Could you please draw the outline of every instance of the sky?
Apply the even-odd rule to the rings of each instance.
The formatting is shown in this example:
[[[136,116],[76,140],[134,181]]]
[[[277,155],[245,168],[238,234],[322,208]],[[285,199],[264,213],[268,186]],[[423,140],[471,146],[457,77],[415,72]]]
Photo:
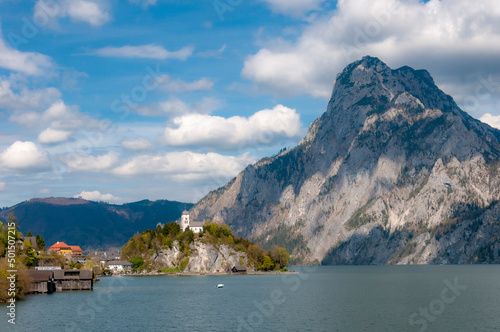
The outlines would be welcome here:
[[[146,199],[164,199],[195,203],[210,191],[219,188],[250,164],[299,143],[311,123],[325,111],[337,75],[346,65],[367,55],[376,56],[393,68],[408,65],[416,69],[427,69],[441,89],[452,96],[461,108],[472,116],[500,129],[500,7],[495,0],[475,2],[462,0],[421,1],[413,0],[197,0],[38,0],[34,1],[0,0],[0,206],[10,206],[35,197],[76,197],[119,204]]]

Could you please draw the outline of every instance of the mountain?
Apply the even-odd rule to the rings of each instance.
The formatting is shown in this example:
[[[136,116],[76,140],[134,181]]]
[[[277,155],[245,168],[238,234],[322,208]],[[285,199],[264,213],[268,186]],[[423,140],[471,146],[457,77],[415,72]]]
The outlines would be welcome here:
[[[114,205],[101,202],[96,202],[73,198],[46,198],[44,199],[33,199],[21,203],[13,207],[21,233],[26,234],[29,230],[34,234],[39,234],[43,236],[47,247],[58,241],[62,241],[70,245],[79,245],[84,249],[94,249],[114,247],[121,247],[137,232],[156,227],[158,223],[172,222],[178,219],[185,207],[189,208],[194,205],[164,200],[152,201],[146,200],[120,205]],[[0,220],[4,221],[10,212],[10,208],[0,212]]]
[[[312,123],[306,136],[298,146],[249,166],[225,186],[208,194],[190,212],[196,218],[209,218],[227,224],[240,235],[258,241],[267,249],[273,244],[285,246],[297,261],[310,262],[317,261],[326,264],[402,264],[499,262],[500,178],[500,131],[473,118],[459,108],[452,98],[439,89],[428,72],[405,67],[393,70],[377,58],[367,56],[349,65],[338,75],[326,113]]]

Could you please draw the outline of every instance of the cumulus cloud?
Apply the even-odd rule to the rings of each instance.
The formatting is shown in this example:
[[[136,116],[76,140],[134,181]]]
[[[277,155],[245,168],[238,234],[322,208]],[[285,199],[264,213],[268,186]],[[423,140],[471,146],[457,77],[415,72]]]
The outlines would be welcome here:
[[[268,4],[271,9],[275,12],[288,15],[295,16],[301,16],[313,10],[319,9],[321,4],[326,0],[261,0]]]
[[[167,101],[155,103],[138,107],[135,111],[136,112],[141,115],[154,117],[161,116],[176,116],[188,114],[210,114],[221,106],[221,102],[214,98],[210,97],[201,98],[203,99],[198,102],[187,103],[175,97]]]
[[[192,55],[195,47],[187,46],[177,51],[169,51],[162,47],[154,44],[148,44],[150,45],[132,46],[124,46],[118,47],[108,46],[91,52],[88,54],[106,57],[131,58],[139,58],[163,60],[168,59],[172,59],[185,60]]]
[[[71,131],[58,130],[51,128],[47,128],[47,129],[41,132],[38,137],[38,141],[41,143],[48,144],[60,143],[66,141],[69,137],[71,135]]]
[[[158,78],[158,80],[160,83],[160,88],[168,92],[175,93],[189,92],[193,91],[206,90],[211,90],[215,84],[209,79],[204,77],[198,80],[191,82],[187,82],[178,79],[174,80],[168,75],[163,75]]]
[[[9,45],[6,42],[2,36],[2,31],[0,27],[0,67],[9,70],[29,75],[38,76],[45,75],[51,72],[54,67],[50,57],[36,52],[22,52],[14,49]]]
[[[128,150],[134,151],[147,150],[153,148],[153,145],[150,140],[149,140],[145,138],[137,138],[139,139],[131,140],[126,140],[121,143],[122,147],[123,147]]]
[[[200,180],[220,177],[229,178],[235,176],[245,167],[255,161],[249,154],[245,154],[238,156],[229,156],[213,153],[201,154],[188,151],[150,155],[142,155],[136,156],[126,163],[114,169],[113,174],[124,176],[149,175],[166,175],[178,181]]]
[[[81,171],[98,172],[107,170],[113,167],[119,162],[120,154],[116,152],[111,151],[103,155],[97,156],[84,156],[76,154],[71,154],[67,155],[66,161],[66,165],[71,169],[75,171]]]
[[[93,26],[101,26],[110,21],[112,17],[105,7],[105,3],[103,1],[81,0],[59,0],[56,6],[52,5],[47,6],[47,1],[39,0],[35,3],[34,18],[36,19],[41,17],[50,19],[55,23],[58,18],[62,18],[69,17],[72,21],[88,23]]]
[[[488,114],[483,115],[479,120],[485,123],[490,125],[490,126],[495,128],[500,129],[500,114],[499,116],[495,116],[491,114],[487,113]]]
[[[215,116],[196,114],[192,114],[175,118],[172,125],[165,129],[163,137],[165,144],[172,146],[206,146],[214,148],[231,150],[245,147],[251,145],[266,145],[278,142],[283,139],[302,136],[302,127],[299,114],[293,109],[288,108],[282,105],[277,105],[272,109],[268,109],[257,112],[248,118],[237,116],[226,118]]]
[[[308,94],[314,97],[329,99],[334,78],[347,64],[358,59],[367,54],[379,57],[393,67],[405,65],[430,70],[439,83],[460,82],[460,78],[477,71],[483,71],[489,73],[500,73],[500,64],[497,59],[500,52],[500,8],[495,0],[485,0],[478,4],[463,0],[432,0],[427,2],[419,1],[387,0],[340,0],[337,4],[337,8],[324,17],[315,20],[306,27],[295,41],[287,42],[277,38],[266,44],[255,54],[245,60],[242,76],[252,81],[262,90],[287,95]]]
[[[122,199],[111,194],[102,194],[98,191],[83,191],[79,194],[74,196],[74,198],[80,198],[91,201],[95,201],[114,202],[120,202],[123,200]]]
[[[11,110],[38,110],[48,106],[62,96],[59,90],[55,88],[50,88],[30,90],[25,86],[21,84],[18,84],[9,79],[0,79],[0,108],[3,108]],[[1,56],[1,50],[0,52],[0,58]]]
[[[48,108],[41,112],[30,111],[26,112],[16,112],[10,116],[10,121],[23,126],[31,128],[45,128],[40,134],[38,138],[39,142],[44,143],[60,143],[66,141],[75,130],[82,128],[94,128],[98,126],[98,121],[79,112],[78,107],[66,105],[62,100],[57,100]]]
[[[37,146],[32,141],[17,141],[0,154],[0,166],[12,170],[40,170],[48,168],[50,164],[49,158],[45,152],[39,150]]]

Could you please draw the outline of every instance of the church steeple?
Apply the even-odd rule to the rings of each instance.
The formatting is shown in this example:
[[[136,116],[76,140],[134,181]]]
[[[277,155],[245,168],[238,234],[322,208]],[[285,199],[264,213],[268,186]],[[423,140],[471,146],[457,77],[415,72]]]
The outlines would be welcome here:
[[[182,212],[181,221],[181,227],[182,231],[186,231],[184,230],[189,227],[190,219],[189,213],[186,209]]]

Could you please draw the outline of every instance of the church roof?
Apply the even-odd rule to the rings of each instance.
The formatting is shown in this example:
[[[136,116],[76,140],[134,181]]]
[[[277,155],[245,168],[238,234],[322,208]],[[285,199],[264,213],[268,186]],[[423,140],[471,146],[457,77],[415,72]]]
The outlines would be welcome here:
[[[182,215],[189,215],[189,212],[186,210],[185,209],[182,213]]]
[[[198,221],[192,221],[189,223],[189,227],[204,227],[204,222],[200,221],[196,222]]]

